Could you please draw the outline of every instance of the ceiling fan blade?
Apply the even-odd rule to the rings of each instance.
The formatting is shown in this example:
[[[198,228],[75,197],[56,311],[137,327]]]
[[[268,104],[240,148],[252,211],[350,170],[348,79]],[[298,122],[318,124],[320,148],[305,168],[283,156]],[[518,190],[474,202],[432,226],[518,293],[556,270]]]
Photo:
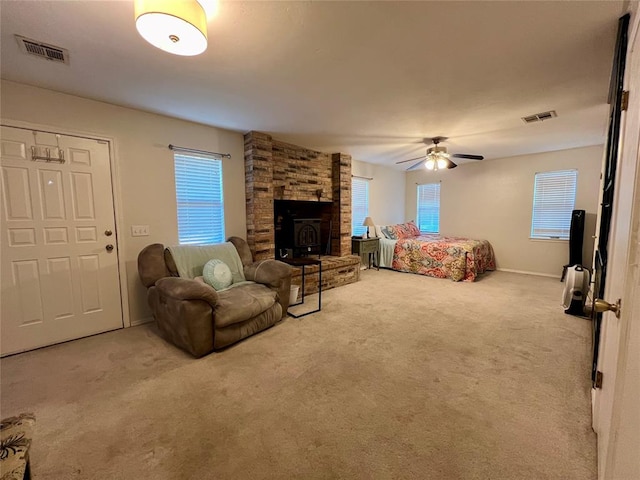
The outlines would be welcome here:
[[[414,161],[420,159],[424,159],[425,157],[423,154],[422,156],[410,159],[397,162],[395,163],[397,164],[408,163],[406,162]]]
[[[427,158],[423,157],[422,160],[413,165],[406,169],[406,171],[409,171],[414,170],[420,167],[425,163],[426,159]]]
[[[449,161],[449,165],[445,168],[450,169],[452,169],[457,167],[458,165],[452,161],[450,159]]]
[[[484,157],[480,155],[460,154],[453,154],[450,156],[457,158],[469,159],[474,160],[482,160],[485,158]]]

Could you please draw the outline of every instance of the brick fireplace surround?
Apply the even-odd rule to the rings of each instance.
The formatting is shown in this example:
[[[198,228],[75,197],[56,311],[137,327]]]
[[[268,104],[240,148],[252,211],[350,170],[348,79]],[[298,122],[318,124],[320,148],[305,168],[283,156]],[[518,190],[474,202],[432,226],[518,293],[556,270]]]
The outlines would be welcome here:
[[[332,218],[331,255],[322,256],[323,278],[323,290],[354,282],[359,279],[360,257],[351,254],[351,156],[340,153],[328,154],[275,140],[269,135],[260,132],[252,131],[244,135],[245,181],[247,224],[247,242],[256,260],[275,259],[274,199],[287,200],[332,202]],[[304,293],[317,292],[317,267],[307,267],[308,274]],[[300,270],[294,269],[293,284],[300,284]]]

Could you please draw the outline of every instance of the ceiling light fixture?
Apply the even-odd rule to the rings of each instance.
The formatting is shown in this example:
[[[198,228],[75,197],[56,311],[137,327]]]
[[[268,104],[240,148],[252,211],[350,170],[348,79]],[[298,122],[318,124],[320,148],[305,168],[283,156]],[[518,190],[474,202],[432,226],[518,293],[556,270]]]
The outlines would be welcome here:
[[[437,146],[428,149],[427,152],[425,165],[426,169],[436,171],[440,169],[444,169],[448,167],[449,163],[449,155],[446,151],[446,148]]]
[[[428,148],[424,156],[396,162],[398,164],[420,160],[405,170],[409,171],[414,170],[423,166],[429,170],[450,169],[456,168],[457,164],[452,161],[450,157],[474,160],[482,160],[485,158],[480,155],[462,154],[458,153],[448,154],[446,147],[440,147],[439,143],[447,139],[445,137],[424,138],[422,143],[429,144],[433,143],[434,147]]]
[[[207,47],[207,20],[205,11],[200,3],[195,0],[135,0],[135,9],[136,28],[142,37],[151,44],[160,49],[173,54],[185,56],[192,56],[197,55],[205,51]]]

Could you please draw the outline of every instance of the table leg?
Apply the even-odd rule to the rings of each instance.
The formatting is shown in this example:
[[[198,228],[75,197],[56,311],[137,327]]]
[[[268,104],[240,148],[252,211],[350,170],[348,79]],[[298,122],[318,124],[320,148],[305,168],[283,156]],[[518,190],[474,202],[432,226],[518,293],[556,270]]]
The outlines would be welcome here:
[[[288,315],[294,318],[300,318],[310,314],[315,313],[321,311],[322,280],[322,265],[320,262],[318,265],[318,308],[315,310],[307,312],[297,315],[290,312],[287,312]],[[291,306],[304,304],[304,299],[305,295],[304,291],[305,285],[305,265],[302,265],[302,289],[303,287],[301,302]]]
[[[319,266],[319,275],[318,294],[318,308],[317,312],[321,310],[321,305],[322,285],[322,265],[321,263],[317,266]]]

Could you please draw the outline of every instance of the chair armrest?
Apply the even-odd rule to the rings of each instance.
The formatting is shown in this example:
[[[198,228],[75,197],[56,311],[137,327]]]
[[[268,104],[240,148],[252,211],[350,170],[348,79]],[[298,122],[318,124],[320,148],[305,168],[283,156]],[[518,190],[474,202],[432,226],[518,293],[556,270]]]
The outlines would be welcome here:
[[[193,280],[176,277],[166,277],[158,280],[155,285],[159,292],[164,296],[179,300],[201,300],[207,302],[211,307],[215,307],[218,302],[218,294],[214,288],[206,284]]]
[[[264,284],[274,289],[279,289],[286,280],[291,278],[292,274],[292,269],[289,265],[277,260],[264,260],[245,266],[244,271],[246,280],[255,281],[253,282]]]
[[[277,292],[277,298],[282,310],[282,319],[286,316],[289,305],[289,301],[292,275],[293,271],[292,267],[280,261],[274,260],[264,260],[245,266],[244,271],[246,279],[252,281],[263,284]]]

